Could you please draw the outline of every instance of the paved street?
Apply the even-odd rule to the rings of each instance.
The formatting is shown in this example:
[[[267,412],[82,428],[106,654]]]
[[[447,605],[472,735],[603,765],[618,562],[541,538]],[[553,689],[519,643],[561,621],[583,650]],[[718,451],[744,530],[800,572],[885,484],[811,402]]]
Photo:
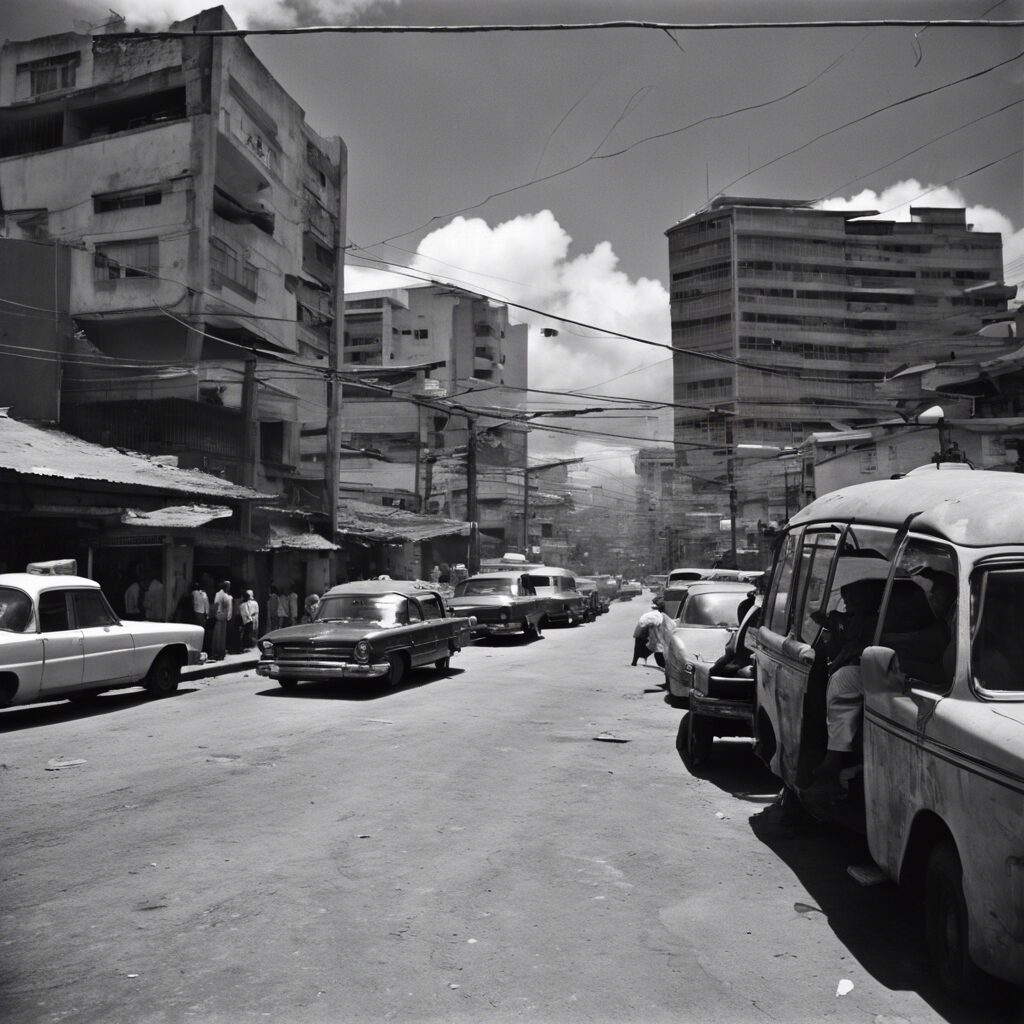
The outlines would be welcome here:
[[[680,713],[665,706],[655,668],[629,668],[632,624],[648,603],[618,603],[594,625],[549,631],[541,641],[481,644],[458,655],[447,674],[416,673],[398,693],[307,684],[287,694],[249,670],[184,684],[177,697],[153,703],[134,691],[106,695],[90,708],[66,703],[1,711],[3,785],[0,998],[5,1024],[45,1022],[432,1021],[863,1021],[878,1024],[974,1019],[940,1001],[927,981],[909,907],[892,886],[862,890],[845,875],[845,866],[866,858],[856,839],[838,833],[792,834],[764,813],[775,787],[742,743],[725,743],[700,779],[689,774],[674,748]]]

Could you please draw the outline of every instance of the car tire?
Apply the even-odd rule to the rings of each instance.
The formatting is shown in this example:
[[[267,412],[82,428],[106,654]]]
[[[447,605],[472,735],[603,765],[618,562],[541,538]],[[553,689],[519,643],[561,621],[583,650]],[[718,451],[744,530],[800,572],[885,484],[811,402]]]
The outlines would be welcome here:
[[[162,698],[172,695],[177,691],[180,681],[180,663],[176,657],[167,650],[158,655],[152,664],[144,682],[145,689],[155,698]]]
[[[928,860],[925,875],[925,938],[931,972],[944,990],[959,999],[976,1003],[985,1002],[992,989],[992,979],[974,964],[969,952],[969,922],[962,882],[962,865],[954,842],[947,838],[933,849]]]
[[[389,664],[389,668],[386,679],[388,686],[392,688],[398,687],[405,677],[406,667],[405,659],[399,654],[388,654],[387,659]]]

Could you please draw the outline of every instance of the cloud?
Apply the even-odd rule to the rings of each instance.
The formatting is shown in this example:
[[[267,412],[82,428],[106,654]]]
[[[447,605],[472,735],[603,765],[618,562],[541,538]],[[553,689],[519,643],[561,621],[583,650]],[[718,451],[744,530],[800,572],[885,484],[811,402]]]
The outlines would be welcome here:
[[[511,319],[529,324],[529,387],[554,391],[582,390],[666,402],[672,398],[670,354],[665,350],[601,333],[603,328],[662,343],[670,341],[669,297],[661,282],[645,278],[633,280],[618,268],[618,260],[609,241],[599,242],[590,252],[572,253],[572,239],[548,209],[491,226],[481,218],[459,217],[423,238],[410,265],[418,272],[542,312],[511,308]],[[670,416],[619,413],[614,420],[592,421],[595,429],[626,436],[625,445],[646,445],[654,436],[670,437]],[[403,286],[396,277],[386,284],[376,273],[349,268],[345,290]],[[571,442],[562,434],[537,430],[531,437],[531,452],[564,451]],[[593,403],[532,393],[527,400],[531,409]],[[556,420],[555,425],[583,426],[583,420]],[[605,449],[615,443],[613,437],[594,442]],[[558,317],[566,318],[588,326],[563,323]],[[558,332],[545,337],[541,330]]]
[[[879,192],[867,189],[850,197],[828,199],[815,204],[819,208],[829,210],[858,209],[871,209],[879,211],[879,216],[889,220],[905,221],[910,220],[910,206],[961,207],[966,209],[966,221],[979,231],[1000,233],[1003,238],[1004,275],[1007,282],[1014,283],[1021,281],[1021,261],[1024,256],[1024,229],[1015,230],[1010,219],[996,209],[980,205],[969,205],[961,191],[947,186],[924,185],[915,179],[907,179],[895,183]]]
[[[324,24],[346,24],[356,16],[369,10],[400,5],[401,0],[227,0],[224,7],[238,28],[274,28]],[[165,29],[173,22],[183,20],[196,14],[203,7],[194,0],[122,0],[117,6],[118,12],[124,15],[130,28],[149,29]]]

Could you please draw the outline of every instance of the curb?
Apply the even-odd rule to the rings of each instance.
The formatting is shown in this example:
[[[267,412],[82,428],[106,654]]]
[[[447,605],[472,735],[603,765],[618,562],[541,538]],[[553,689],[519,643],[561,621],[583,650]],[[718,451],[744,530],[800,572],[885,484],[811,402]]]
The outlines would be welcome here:
[[[254,669],[260,660],[258,655],[249,658],[227,661],[206,662],[204,664],[181,669],[181,678],[182,682],[230,674],[236,672]]]

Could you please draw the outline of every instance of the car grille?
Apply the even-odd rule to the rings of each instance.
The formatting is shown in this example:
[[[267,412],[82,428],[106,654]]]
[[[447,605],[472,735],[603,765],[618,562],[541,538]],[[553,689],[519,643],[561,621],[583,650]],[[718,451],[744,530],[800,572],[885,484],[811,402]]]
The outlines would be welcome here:
[[[351,659],[354,643],[323,643],[319,644],[299,643],[280,643],[275,645],[275,654],[278,661],[339,660],[346,660]]]

